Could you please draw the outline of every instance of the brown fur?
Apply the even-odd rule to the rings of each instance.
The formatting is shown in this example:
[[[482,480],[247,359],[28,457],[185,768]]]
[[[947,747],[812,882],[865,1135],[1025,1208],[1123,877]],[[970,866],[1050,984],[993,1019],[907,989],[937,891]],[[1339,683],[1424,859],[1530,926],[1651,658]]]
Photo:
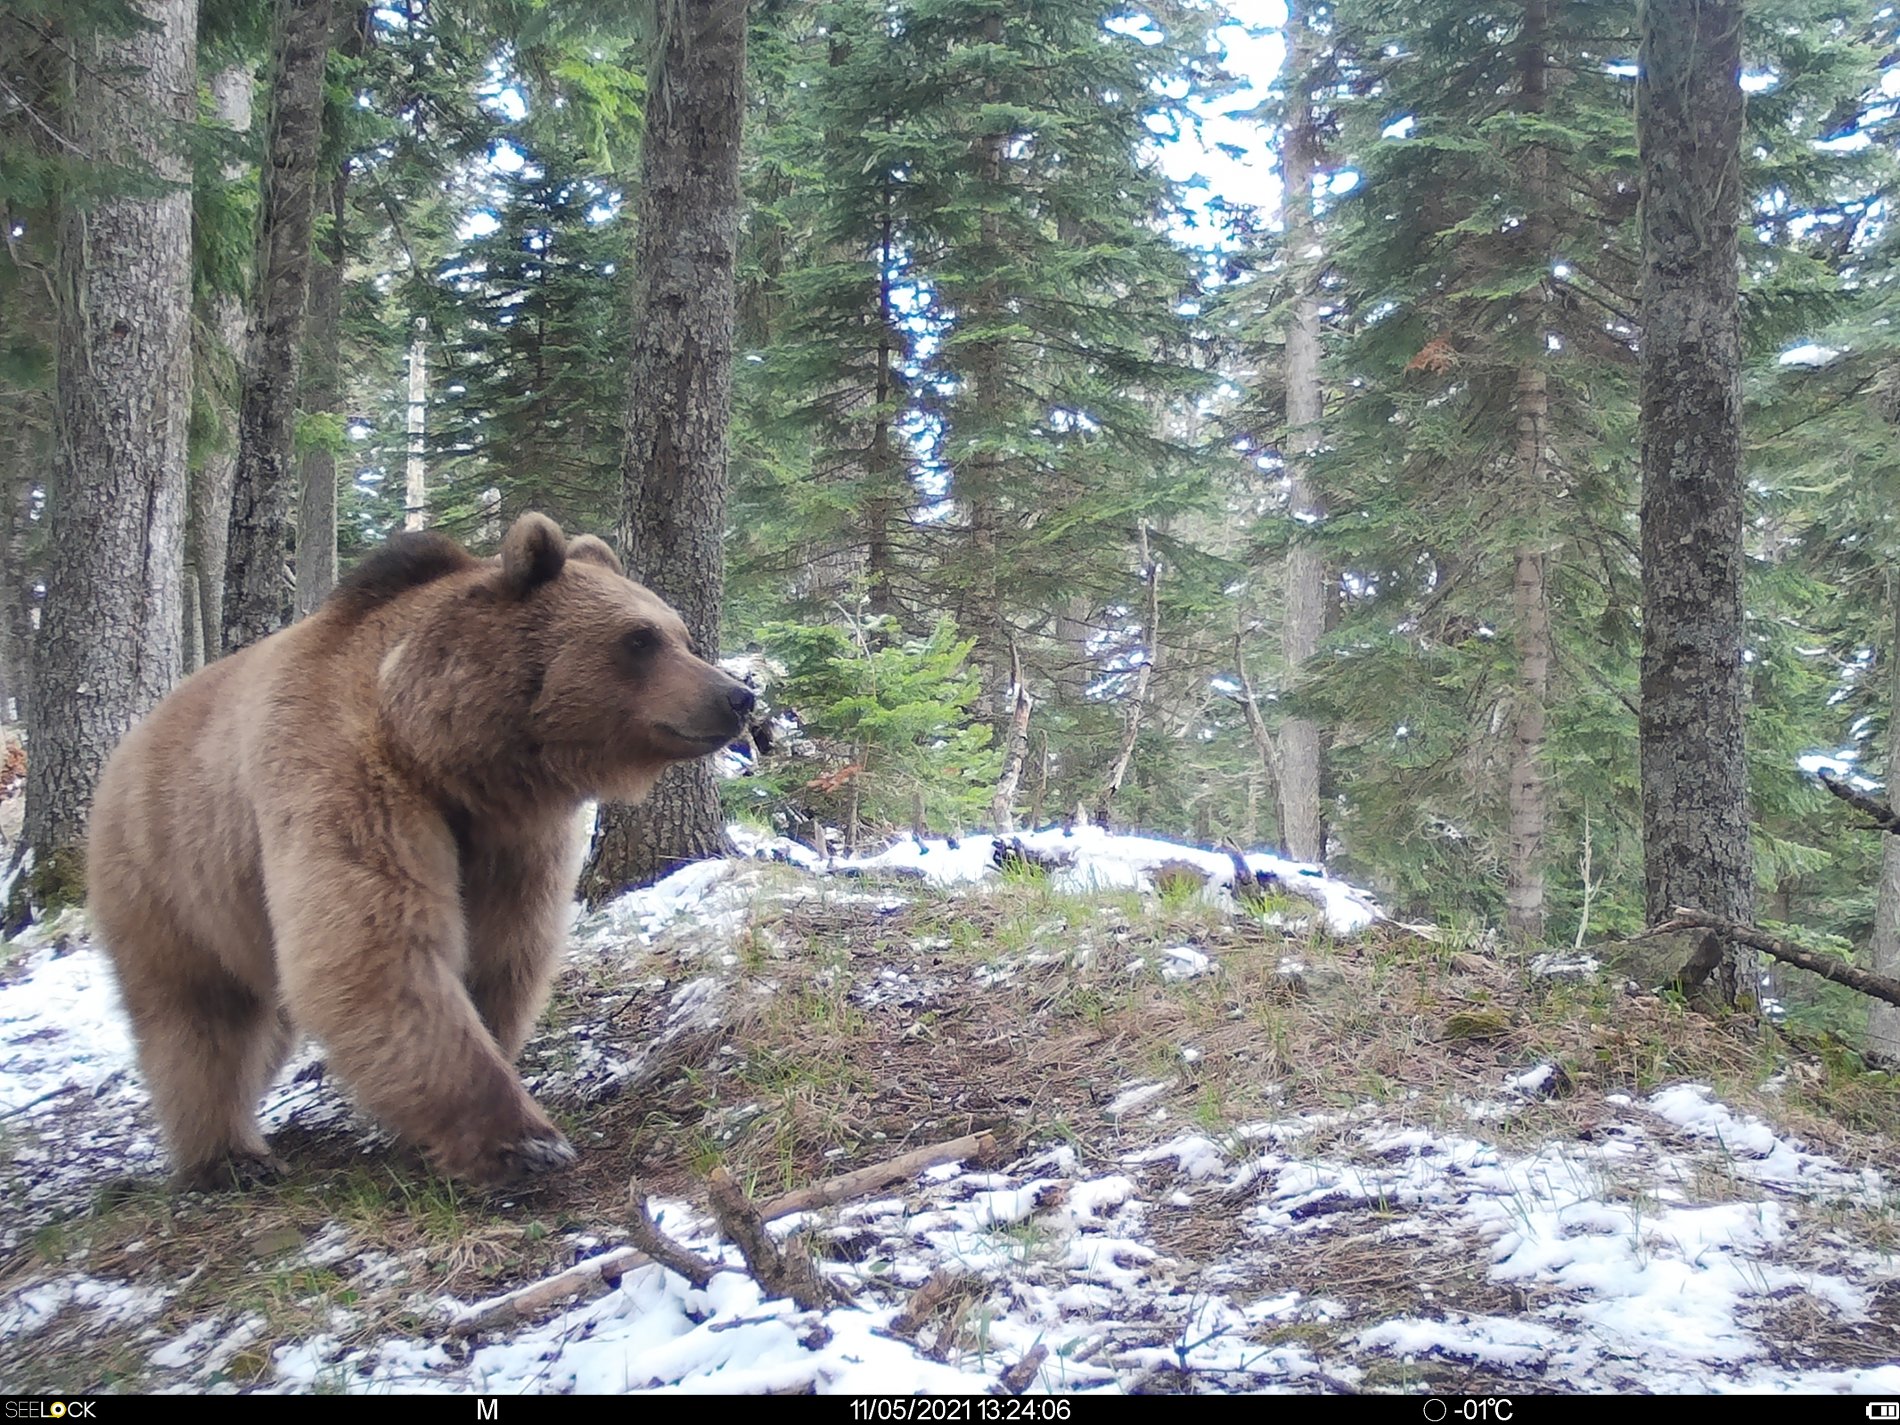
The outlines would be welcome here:
[[[368,558],[309,619],[201,671],[168,696],[113,754],[99,784],[90,828],[89,869],[94,920],[116,966],[146,1075],[181,1184],[207,1185],[274,1166],[254,1115],[297,1035],[312,1035],[365,1108],[451,1175],[496,1184],[571,1161],[573,1151],[521,1085],[512,1065],[547,997],[580,863],[576,812],[587,798],[637,802],[669,762],[708,754],[740,731],[750,699],[737,682],[698,658],[675,611],[625,576],[608,546],[588,536],[569,542],[545,516],[525,515],[508,531],[499,560],[480,560],[438,535],[401,536]]]

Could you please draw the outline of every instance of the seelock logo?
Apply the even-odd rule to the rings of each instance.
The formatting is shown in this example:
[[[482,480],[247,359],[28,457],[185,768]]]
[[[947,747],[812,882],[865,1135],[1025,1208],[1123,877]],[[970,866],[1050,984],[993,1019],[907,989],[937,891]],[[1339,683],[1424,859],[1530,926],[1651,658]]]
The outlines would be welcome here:
[[[32,1421],[59,1420],[96,1421],[96,1401],[71,1399],[9,1399],[4,1402],[4,1418],[8,1420]]]

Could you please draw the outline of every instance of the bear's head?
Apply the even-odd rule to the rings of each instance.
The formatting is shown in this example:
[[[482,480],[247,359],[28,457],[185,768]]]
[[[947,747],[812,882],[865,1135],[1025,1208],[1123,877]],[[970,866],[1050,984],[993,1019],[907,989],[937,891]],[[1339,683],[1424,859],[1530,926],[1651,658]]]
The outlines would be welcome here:
[[[591,535],[568,539],[551,519],[531,512],[517,519],[504,538],[499,558],[479,561],[463,553],[460,577],[445,580],[414,627],[398,629],[377,673],[386,724],[425,774],[438,774],[467,800],[499,804],[578,797],[637,803],[668,764],[715,753],[743,732],[755,698],[750,688],[704,660],[677,611],[628,576],[608,545]]]

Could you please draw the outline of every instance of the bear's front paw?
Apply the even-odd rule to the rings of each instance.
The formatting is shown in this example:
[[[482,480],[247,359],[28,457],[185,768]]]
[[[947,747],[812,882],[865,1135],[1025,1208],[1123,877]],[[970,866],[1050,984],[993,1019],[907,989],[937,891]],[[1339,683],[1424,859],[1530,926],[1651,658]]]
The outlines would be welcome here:
[[[517,1140],[489,1147],[464,1171],[452,1175],[465,1177],[482,1186],[504,1188],[517,1186],[532,1178],[566,1169],[576,1161],[576,1152],[566,1138],[553,1128],[532,1131]]]
[[[275,1183],[290,1171],[282,1160],[269,1153],[234,1152],[181,1170],[173,1178],[173,1189],[182,1192],[199,1192],[248,1191]]]

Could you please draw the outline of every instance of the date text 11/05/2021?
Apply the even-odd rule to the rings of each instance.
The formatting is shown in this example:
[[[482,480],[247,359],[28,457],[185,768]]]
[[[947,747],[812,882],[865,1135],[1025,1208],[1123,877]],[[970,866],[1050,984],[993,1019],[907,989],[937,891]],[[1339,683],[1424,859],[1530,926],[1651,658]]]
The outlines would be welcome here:
[[[1024,1396],[879,1397],[855,1397],[848,1401],[848,1419],[857,1422],[917,1422],[921,1425],[966,1425],[1010,1425],[1011,1421],[1025,1425],[1039,1425],[1043,1422],[1066,1422],[1073,1419],[1072,1400],[1066,1397]]]

